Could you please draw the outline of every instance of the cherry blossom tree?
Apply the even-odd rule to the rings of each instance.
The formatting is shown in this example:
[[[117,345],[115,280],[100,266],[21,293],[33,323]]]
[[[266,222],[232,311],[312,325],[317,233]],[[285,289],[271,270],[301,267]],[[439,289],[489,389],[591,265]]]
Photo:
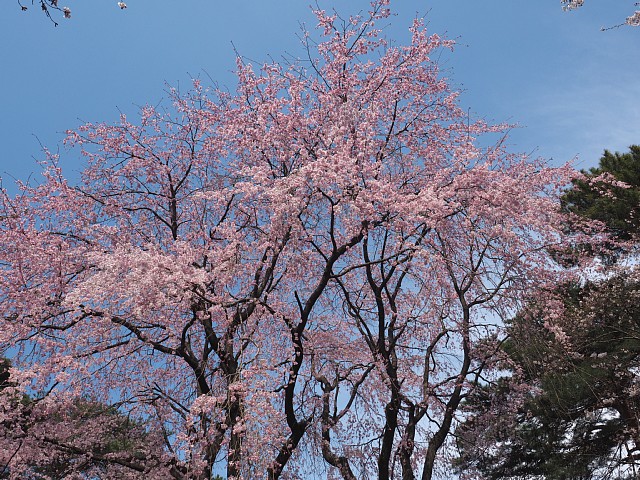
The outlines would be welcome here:
[[[504,125],[493,126],[468,117],[432,59],[454,44],[428,32],[419,18],[410,26],[411,44],[398,47],[383,37],[380,27],[390,16],[387,0],[375,0],[366,14],[345,18],[318,9],[319,42],[305,34],[306,59],[258,66],[237,59],[238,86],[234,92],[206,89],[198,81],[186,95],[174,90],[171,109],[144,107],[137,122],[123,116],[118,124],[87,124],[69,133],[66,142],[87,159],[80,182],[74,186],[64,177],[59,156],[48,155],[39,185],[21,184],[18,196],[1,195],[0,285],[2,353],[14,361],[11,373],[17,392],[48,391],[47,401],[64,408],[74,397],[86,395],[154,428],[165,442],[161,467],[175,479],[207,479],[224,472],[228,479],[326,478],[431,479],[440,471],[463,398],[479,386],[494,361],[503,330],[501,320],[519,309],[533,288],[556,282],[565,275],[550,258],[548,248],[566,242],[558,194],[576,173],[568,166],[556,168],[504,151]]]

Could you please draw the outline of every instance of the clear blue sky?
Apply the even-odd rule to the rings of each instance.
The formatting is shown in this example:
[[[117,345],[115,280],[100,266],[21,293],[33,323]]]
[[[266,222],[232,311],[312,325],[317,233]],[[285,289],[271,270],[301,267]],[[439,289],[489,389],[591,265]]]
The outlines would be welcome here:
[[[297,37],[300,23],[315,24],[306,0],[128,0],[128,8],[120,11],[115,0],[67,0],[74,16],[56,28],[34,6],[22,13],[16,1],[0,1],[0,173],[8,182],[10,176],[23,178],[38,170],[34,159],[42,158],[39,142],[56,151],[67,129],[76,127],[83,121],[115,121],[120,110],[132,115],[140,105],[166,99],[166,84],[188,89],[191,77],[211,78],[223,85],[234,87],[234,54],[232,44],[245,56],[257,61],[302,53]],[[558,0],[392,0],[392,9],[397,12],[386,34],[400,43],[407,39],[407,28],[414,14],[425,14],[431,30],[457,40],[459,45],[452,54],[445,54],[440,61],[453,85],[463,90],[461,107],[492,121],[509,121],[523,126],[511,132],[511,150],[548,158],[557,164],[579,156],[578,167],[594,166],[604,148],[624,151],[631,143],[640,143],[640,28],[624,27],[601,33],[600,27],[615,25],[633,12],[633,0],[587,0],[583,8],[565,14]],[[322,8],[354,13],[368,5],[364,0],[317,0]],[[78,152],[63,153],[63,165],[69,170],[79,170]]]

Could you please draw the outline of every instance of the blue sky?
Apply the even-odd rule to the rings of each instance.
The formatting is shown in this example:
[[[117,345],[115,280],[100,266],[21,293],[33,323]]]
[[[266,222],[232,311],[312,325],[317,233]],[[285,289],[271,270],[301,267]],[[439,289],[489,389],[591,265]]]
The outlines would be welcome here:
[[[187,89],[193,76],[234,88],[234,55],[232,43],[242,55],[257,61],[281,58],[282,54],[303,54],[297,37],[302,22],[312,28],[315,23],[308,6],[311,1],[297,0],[129,0],[127,10],[119,10],[116,0],[67,0],[74,16],[56,28],[34,6],[22,13],[17,2],[5,1],[0,3],[0,174],[7,184],[12,176],[23,179],[38,169],[34,159],[42,158],[39,142],[55,151],[64,136],[63,132],[86,121],[116,121],[120,111],[133,115],[140,104],[155,104],[166,97],[167,84]],[[615,25],[633,12],[633,0],[587,0],[583,9],[564,13],[558,0],[392,0],[391,7],[396,13],[385,33],[401,44],[408,38],[407,28],[415,14],[425,14],[430,30],[459,41],[454,53],[444,53],[439,62],[453,85],[462,90],[461,107],[491,121],[517,123],[510,137],[511,150],[541,156],[559,164],[578,156],[577,166],[584,168],[595,165],[603,149],[624,151],[631,143],[640,143],[640,28],[624,27],[602,32],[599,27]],[[367,7],[367,0],[317,0],[322,9],[336,8],[347,15]],[[77,171],[81,166],[77,152],[64,152],[61,146],[63,168]]]

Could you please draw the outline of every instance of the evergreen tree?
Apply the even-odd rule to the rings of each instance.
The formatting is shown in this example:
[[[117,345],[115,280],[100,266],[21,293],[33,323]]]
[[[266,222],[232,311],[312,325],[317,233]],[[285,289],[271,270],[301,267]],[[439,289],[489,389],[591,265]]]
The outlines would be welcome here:
[[[621,240],[635,240],[640,230],[640,145],[632,145],[628,153],[612,153],[606,150],[600,160],[599,166],[586,171],[582,171],[585,177],[574,182],[573,189],[567,191],[562,200],[564,210],[582,217],[603,222],[614,237]],[[622,181],[625,185],[618,183]]]

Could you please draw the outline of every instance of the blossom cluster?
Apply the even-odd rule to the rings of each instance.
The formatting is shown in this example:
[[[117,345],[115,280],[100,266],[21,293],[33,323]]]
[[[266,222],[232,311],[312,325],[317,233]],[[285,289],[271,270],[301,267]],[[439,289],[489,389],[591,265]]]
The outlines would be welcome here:
[[[635,27],[640,26],[640,11],[635,11],[633,15],[632,15],[627,18],[625,23],[630,26],[634,26]]]
[[[624,23],[613,27],[605,28],[603,26],[602,30],[607,30],[611,28],[615,28],[624,25],[632,26],[635,27],[640,26],[640,11],[635,11],[631,16],[627,17]],[[574,10],[583,6],[584,4],[584,0],[561,0],[561,4],[563,5],[563,9],[567,11]],[[635,3],[636,6],[640,5],[640,1]]]

